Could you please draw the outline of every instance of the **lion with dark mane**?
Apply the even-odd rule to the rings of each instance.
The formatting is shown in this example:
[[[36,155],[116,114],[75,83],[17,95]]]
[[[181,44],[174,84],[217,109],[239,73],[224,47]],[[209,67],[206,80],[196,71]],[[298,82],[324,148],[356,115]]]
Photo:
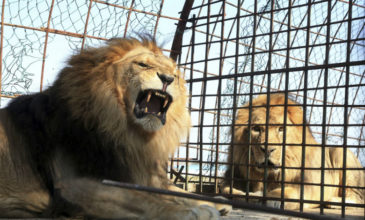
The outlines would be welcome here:
[[[234,147],[230,148],[229,161],[233,162],[233,168],[226,171],[226,179],[221,185],[221,190],[226,194],[246,195],[246,184],[250,179],[249,190],[253,196],[261,196],[263,192],[264,169],[267,169],[267,197],[281,198],[282,163],[285,162],[285,174],[284,199],[300,199],[302,175],[301,171],[302,163],[302,145],[305,144],[305,161],[304,168],[309,168],[304,170],[304,200],[311,200],[320,201],[321,197],[321,170],[320,172],[322,149],[313,137],[308,125],[303,132],[303,111],[299,104],[288,98],[285,110],[285,94],[270,94],[269,112],[267,109],[267,95],[262,95],[252,100],[251,113],[248,102],[238,112],[234,130]],[[342,201],[343,171],[343,148],[333,147],[326,147],[324,153],[325,159],[324,184],[333,186],[324,186],[324,194],[323,201],[328,202],[329,207],[336,208]],[[345,203],[364,204],[365,187],[365,173],[359,161],[351,151],[347,149],[346,168],[351,168],[346,171],[346,191]],[[285,208],[296,209],[300,207],[298,202],[285,202]],[[268,201],[269,206],[280,207],[280,201]],[[319,204],[305,203],[303,208],[314,208]],[[233,171],[233,190],[230,189],[230,176]],[[285,143],[285,155],[282,159],[283,149],[283,143]],[[266,126],[267,115],[270,123]],[[250,131],[248,125],[250,122]],[[310,168],[317,168],[316,170]]]
[[[53,86],[42,92],[16,98],[5,108],[0,110],[0,217],[44,217],[85,215],[90,217],[106,219],[136,217],[146,219],[217,219],[219,214],[215,208],[191,200],[153,194],[104,185],[101,181],[105,179],[167,189],[175,188],[167,180],[166,167],[168,157],[174,152],[180,141],[188,132],[190,125],[190,119],[186,106],[186,92],[181,74],[172,60],[164,56],[153,40],[125,38],[110,40],[106,45],[99,48],[89,48],[71,57],[66,66],[60,73]]]

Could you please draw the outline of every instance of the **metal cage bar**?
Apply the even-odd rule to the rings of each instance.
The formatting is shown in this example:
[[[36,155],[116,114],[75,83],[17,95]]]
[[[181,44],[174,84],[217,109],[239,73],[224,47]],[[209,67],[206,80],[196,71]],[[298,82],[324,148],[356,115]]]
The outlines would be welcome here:
[[[199,138],[195,143],[192,139],[188,142],[190,150],[198,149],[200,156],[199,160],[200,168],[199,173],[186,172],[185,176],[194,176],[198,178],[199,192],[207,194],[201,184],[210,185],[213,177],[215,192],[219,190],[216,183],[227,179],[231,194],[237,182],[243,181],[245,195],[229,195],[230,198],[242,197],[247,201],[256,197],[251,194],[251,185],[260,182],[264,185],[263,192],[263,199],[274,199],[278,201],[282,210],[288,202],[298,201],[300,212],[305,213],[307,204],[319,204],[319,214],[327,215],[327,205],[341,205],[340,215],[344,217],[350,214],[345,212],[345,208],[351,206],[363,207],[363,205],[347,203],[344,199],[345,192],[350,189],[364,189],[360,186],[350,186],[342,187],[343,194],[341,203],[325,201],[323,190],[337,186],[324,181],[330,170],[347,172],[365,169],[348,167],[334,168],[324,167],[328,148],[335,148],[344,150],[357,148],[358,153],[364,151],[363,142],[364,102],[360,95],[365,87],[363,80],[365,60],[360,51],[365,47],[362,35],[364,27],[360,21],[364,21],[365,17],[360,12],[364,6],[356,1],[318,1],[300,2],[295,0],[289,1],[227,1],[210,1],[194,4],[192,13],[199,10],[199,14],[190,20],[191,26],[186,28],[187,33],[194,28],[194,42],[185,40],[182,46],[182,55],[195,53],[194,59],[187,59],[181,63],[182,70],[190,72],[187,82],[191,89],[189,105],[192,115],[205,115],[199,118],[199,123],[192,126]],[[283,174],[279,179],[274,181],[266,180],[267,172],[261,181],[253,178],[241,179],[236,178],[237,167],[245,167],[247,175],[255,165],[251,163],[251,153],[247,154],[247,163],[237,164],[227,159],[232,158],[236,148],[243,147],[234,142],[235,127],[246,126],[250,130],[253,125],[252,112],[257,106],[252,107],[252,102],[258,95],[265,94],[267,98],[266,107],[276,107],[268,103],[272,94],[285,93],[285,102],[282,106],[285,110],[284,127],[302,126],[302,140],[300,144],[292,144],[287,142],[286,138],[288,134],[284,132],[281,170]],[[287,122],[286,110],[293,105],[288,104],[290,98],[297,102],[303,111],[303,123],[293,125]],[[293,167],[286,164],[284,157],[291,146],[301,147],[301,165]],[[320,148],[322,163],[320,168],[307,167],[307,150]],[[300,186],[300,195],[298,199],[285,199],[285,185],[293,183]],[[281,187],[281,198],[266,198],[266,184],[278,183]],[[321,198],[318,202],[307,198],[307,186],[317,186],[321,189]],[[244,108],[248,109],[248,124],[238,124],[235,120],[237,112]],[[305,178],[306,172],[319,171],[322,177],[318,183],[309,183]],[[298,170],[300,177],[296,182],[287,181],[285,175],[286,170]],[[221,22],[233,26],[224,30],[214,30]],[[313,134],[318,144],[308,143],[305,137]],[[219,172],[218,167],[224,167],[231,172],[225,176]],[[265,149],[276,144],[268,142],[268,136],[266,132]],[[203,165],[210,166],[210,172],[202,171]],[[267,128],[278,124],[267,123],[261,125]],[[225,5],[225,16],[222,17],[221,4]],[[212,49],[203,53],[198,53],[208,46]],[[190,164],[198,161],[194,159],[186,159]],[[350,132],[356,127],[360,128],[358,132]],[[215,155],[215,158],[205,157],[205,153],[209,155]],[[350,6],[355,15],[349,15]],[[247,103],[247,107],[242,107],[242,103]],[[250,149],[258,145],[250,144]],[[250,131],[246,138],[251,139]],[[308,135],[307,127],[312,129]],[[214,131],[211,137],[208,131]],[[267,122],[271,115],[266,115]],[[339,50],[342,54],[335,55]],[[352,24],[352,30],[347,29]],[[222,44],[225,48],[222,54]],[[346,122],[341,120],[345,116]],[[214,98],[215,102],[209,105]]]

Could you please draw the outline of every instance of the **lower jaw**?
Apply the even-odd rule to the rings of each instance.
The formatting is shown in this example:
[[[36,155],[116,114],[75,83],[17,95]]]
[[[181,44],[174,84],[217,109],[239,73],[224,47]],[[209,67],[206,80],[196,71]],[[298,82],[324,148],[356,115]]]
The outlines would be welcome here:
[[[163,122],[162,124],[161,120],[154,116],[148,116],[148,115],[141,118],[136,118],[135,122],[142,127],[144,131],[151,132],[155,132],[159,130],[163,127]],[[147,118],[147,117],[151,117],[152,118]]]

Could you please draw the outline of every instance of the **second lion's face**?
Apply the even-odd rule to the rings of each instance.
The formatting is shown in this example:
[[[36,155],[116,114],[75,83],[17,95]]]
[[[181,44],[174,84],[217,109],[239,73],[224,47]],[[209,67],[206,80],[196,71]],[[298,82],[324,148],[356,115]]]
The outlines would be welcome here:
[[[279,110],[282,108],[272,108],[270,111],[269,123],[270,124],[266,125],[266,108],[258,108],[254,110],[253,117],[253,122],[251,126],[251,136],[252,152],[254,159],[257,171],[264,172],[265,165],[266,166],[269,173],[273,172],[274,173],[279,172],[279,169],[282,163],[282,149],[284,128],[283,123],[283,113]],[[267,166],[265,163],[265,157],[267,161]],[[287,123],[290,123],[288,119]]]

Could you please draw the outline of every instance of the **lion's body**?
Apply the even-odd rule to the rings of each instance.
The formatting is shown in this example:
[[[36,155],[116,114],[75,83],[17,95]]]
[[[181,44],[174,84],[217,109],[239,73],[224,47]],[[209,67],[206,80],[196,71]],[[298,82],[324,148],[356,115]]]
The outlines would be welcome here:
[[[209,208],[196,206],[194,203],[157,197],[149,194],[102,185],[100,180],[107,179],[155,187],[169,188],[165,167],[169,156],[173,153],[179,142],[187,133],[190,125],[190,119],[186,106],[186,93],[183,80],[173,61],[163,55],[158,47],[151,41],[144,40],[141,42],[134,39],[113,39],[105,47],[88,49],[72,57],[55,82],[50,88],[43,92],[16,98],[4,109],[0,110],[0,217],[31,217],[81,214],[94,217],[109,218],[134,217],[162,218],[195,218],[196,214],[215,218],[216,214]]]
[[[294,183],[298,184],[285,184],[284,198],[293,199],[300,199],[300,183],[302,179],[301,175],[303,144],[305,145],[305,163],[304,168],[318,168],[323,167],[321,163],[322,152],[325,155],[324,168],[343,168],[343,148],[326,147],[324,152],[312,135],[308,125],[303,133],[303,110],[293,101],[288,99],[286,111],[286,120],[284,120],[285,105],[285,95],[281,94],[271,94],[270,99],[269,123],[266,127],[267,112],[267,97],[264,95],[258,97],[252,101],[252,105],[251,116],[249,112],[248,104],[238,111],[234,133],[234,146],[229,155],[233,155],[228,161],[233,161],[234,177],[235,179],[233,193],[245,195],[247,179],[251,180],[249,186],[249,191],[257,195],[261,194],[263,190],[265,156],[267,161],[267,178],[268,182],[267,187],[267,197],[281,197],[281,189],[282,171],[280,167],[284,161],[286,168],[291,167],[297,169],[285,169],[285,182]],[[342,170],[336,169],[324,171],[324,183],[334,185],[334,187],[324,186],[324,196],[323,201],[332,202],[341,202],[342,188],[338,186],[343,185],[343,175]],[[365,174],[359,161],[351,151],[347,150],[346,168],[361,168],[357,170],[346,170],[346,186],[361,187],[365,187]],[[350,188],[346,188],[346,203],[364,204],[364,189]],[[321,186],[305,185],[304,190],[304,200],[315,200],[319,201],[321,197]],[[303,176],[304,178],[303,182],[317,184],[321,183],[321,170],[306,169]],[[284,207],[292,209],[299,208],[299,203],[294,203],[286,202]],[[230,193],[228,179],[221,187],[225,193]],[[285,160],[282,159],[284,134],[285,135]],[[307,208],[318,206],[315,204],[305,203],[304,207]],[[248,161],[249,151],[249,145],[251,145],[251,162]],[[230,168],[226,174],[228,178],[231,174],[232,170]],[[249,118],[251,117],[251,121],[250,131],[248,130]],[[246,164],[252,164],[248,170]],[[268,144],[265,147],[265,138]],[[274,206],[281,203],[277,201]],[[247,174],[249,170],[249,177]]]

